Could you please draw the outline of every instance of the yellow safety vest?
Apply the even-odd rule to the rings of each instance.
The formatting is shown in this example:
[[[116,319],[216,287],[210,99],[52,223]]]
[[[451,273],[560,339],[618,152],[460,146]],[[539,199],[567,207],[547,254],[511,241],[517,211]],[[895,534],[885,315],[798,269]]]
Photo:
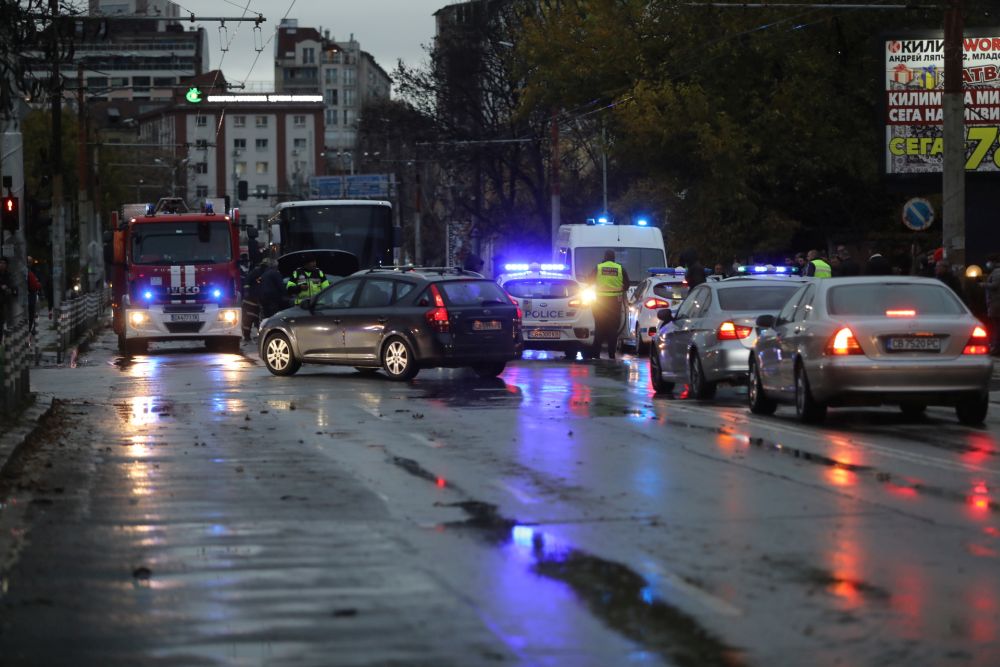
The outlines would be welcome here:
[[[620,264],[613,261],[606,261],[597,265],[596,280],[596,291],[599,296],[618,296],[622,294],[623,290],[623,269]]]
[[[294,300],[296,305],[309,298],[314,296],[330,285],[330,284],[324,273],[319,269],[309,272],[304,270],[296,269],[293,273],[287,284],[288,287],[305,286],[306,289],[301,291],[296,295]]]
[[[815,259],[810,262],[814,265],[815,269],[813,277],[818,278],[828,278],[832,277],[832,270],[830,265],[822,259]]]

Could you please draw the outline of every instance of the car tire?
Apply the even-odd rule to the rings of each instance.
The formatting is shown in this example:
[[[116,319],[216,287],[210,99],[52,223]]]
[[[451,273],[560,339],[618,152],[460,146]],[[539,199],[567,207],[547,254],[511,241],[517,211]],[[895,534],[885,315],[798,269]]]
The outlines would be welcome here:
[[[495,363],[479,364],[472,367],[473,371],[482,379],[491,379],[495,378],[504,372],[506,366],[506,362],[497,362]]]
[[[357,372],[363,375],[369,376],[373,375],[378,372],[379,368],[377,367],[354,367]]]
[[[957,419],[962,425],[973,426],[981,425],[985,420],[988,411],[989,403],[989,398],[988,394],[982,394],[984,395],[963,399],[955,407]]]
[[[289,376],[295,373],[301,367],[301,362],[295,358],[290,342],[286,335],[282,333],[275,333],[268,336],[263,347],[263,360],[269,372],[278,376]]]
[[[650,378],[652,387],[655,394],[668,394],[672,392],[674,388],[674,383],[665,381],[662,376],[662,368],[657,349],[652,345],[649,360]]]
[[[713,399],[716,393],[717,386],[715,382],[710,382],[706,379],[701,361],[697,352],[693,351],[689,358],[689,377],[690,397],[699,400],[709,400]]]
[[[900,403],[899,408],[904,417],[911,419],[921,418],[927,410],[927,404],[911,401]]]
[[[382,349],[381,359],[382,367],[391,380],[404,381],[414,378],[419,370],[412,348],[406,340],[398,336],[393,336],[386,341]]]
[[[142,339],[130,339],[122,337],[120,344],[124,353],[128,355],[144,354],[148,352],[149,341]]]
[[[801,364],[797,364],[795,370],[795,385],[796,413],[801,422],[811,424],[818,424],[824,422],[828,406],[815,400],[812,395],[805,370]]]
[[[776,411],[777,405],[776,401],[768,398],[765,394],[760,375],[760,370],[757,361],[752,356],[749,363],[748,382],[748,399],[750,412],[757,415],[772,415]]]

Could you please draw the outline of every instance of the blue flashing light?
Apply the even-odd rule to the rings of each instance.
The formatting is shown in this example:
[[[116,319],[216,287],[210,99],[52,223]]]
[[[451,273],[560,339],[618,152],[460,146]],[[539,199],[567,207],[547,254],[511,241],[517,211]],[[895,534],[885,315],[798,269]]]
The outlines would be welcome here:
[[[766,266],[759,265],[755,265],[753,268],[754,273],[766,273],[768,270]]]
[[[768,264],[764,265],[759,264],[755,265],[739,266],[736,271],[740,274],[747,274],[749,273],[757,275],[767,274],[782,275],[794,275],[795,272],[793,267],[781,266],[776,266]]]
[[[221,298],[222,294],[222,290],[218,288],[214,288],[212,292],[212,297],[216,299],[217,299]]]
[[[601,216],[597,218],[597,223],[602,225],[609,224],[609,219],[605,216]]]
[[[143,294],[143,298],[148,301],[152,300],[153,298],[153,292],[150,290],[146,290]]]
[[[214,207],[213,203],[209,202],[206,202],[204,206],[205,211],[204,209],[205,214],[210,214],[208,215],[214,214]]]
[[[529,264],[525,263],[510,263],[503,265],[506,272],[528,271],[530,268]]]
[[[682,275],[686,272],[684,268],[657,267],[648,267],[647,272],[651,275]]]
[[[559,263],[552,263],[550,264],[541,264],[539,268],[543,271],[562,272],[569,270],[565,264]]]
[[[648,226],[648,220],[644,218],[641,218],[636,221],[637,226],[644,227]]]
[[[146,205],[145,210],[145,215],[148,216],[153,216],[155,213],[155,205],[151,203],[150,203]]]
[[[775,268],[775,271],[780,274],[783,274],[788,272],[788,267],[782,266]]]

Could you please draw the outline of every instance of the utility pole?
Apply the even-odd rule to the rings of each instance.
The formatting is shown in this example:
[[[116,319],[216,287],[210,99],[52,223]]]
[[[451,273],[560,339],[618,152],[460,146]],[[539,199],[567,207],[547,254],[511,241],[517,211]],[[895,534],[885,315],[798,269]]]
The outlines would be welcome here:
[[[949,0],[944,19],[944,56],[943,131],[943,245],[945,257],[950,264],[964,264],[965,252],[965,112],[963,82],[963,66],[964,0]]]
[[[602,212],[605,217],[608,213],[607,186],[607,143],[606,128],[602,119],[602,150],[601,154],[602,160],[602,179],[603,207]]]
[[[51,132],[49,154],[49,167],[51,171],[52,205],[52,265],[53,303],[49,305],[54,310],[59,310],[65,289],[65,212],[63,198],[62,151],[61,135],[62,131],[62,91],[60,70],[59,15],[59,0],[49,0],[50,24],[50,48],[51,70],[50,77],[51,113]]]
[[[552,252],[551,257],[554,262],[559,262],[558,233],[560,222],[561,209],[560,188],[560,165],[558,109],[552,108],[551,129],[550,185],[551,195],[551,244]]]
[[[423,262],[421,227],[422,222],[421,218],[422,204],[422,199],[421,162],[415,162],[415,181],[416,185],[415,190],[414,238],[414,262],[416,266],[421,266]]]

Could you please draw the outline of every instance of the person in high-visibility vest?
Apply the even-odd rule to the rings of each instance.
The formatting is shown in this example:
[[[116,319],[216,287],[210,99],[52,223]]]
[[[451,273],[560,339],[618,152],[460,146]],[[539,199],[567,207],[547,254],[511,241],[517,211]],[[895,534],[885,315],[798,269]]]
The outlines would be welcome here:
[[[331,284],[322,270],[318,269],[315,257],[306,254],[303,258],[304,264],[293,272],[286,284],[287,291],[294,297],[295,306],[308,299],[316,295]]]
[[[594,358],[600,358],[602,346],[607,343],[609,359],[615,359],[617,341],[621,320],[622,304],[629,285],[629,277],[623,266],[615,261],[615,252],[609,249],[605,252],[604,261],[597,265],[594,275],[595,290],[597,298],[593,308],[595,324],[594,346],[591,353]]]
[[[806,271],[805,275],[817,278],[828,278],[832,277],[832,267],[822,258],[817,250],[810,250],[807,255]]]

